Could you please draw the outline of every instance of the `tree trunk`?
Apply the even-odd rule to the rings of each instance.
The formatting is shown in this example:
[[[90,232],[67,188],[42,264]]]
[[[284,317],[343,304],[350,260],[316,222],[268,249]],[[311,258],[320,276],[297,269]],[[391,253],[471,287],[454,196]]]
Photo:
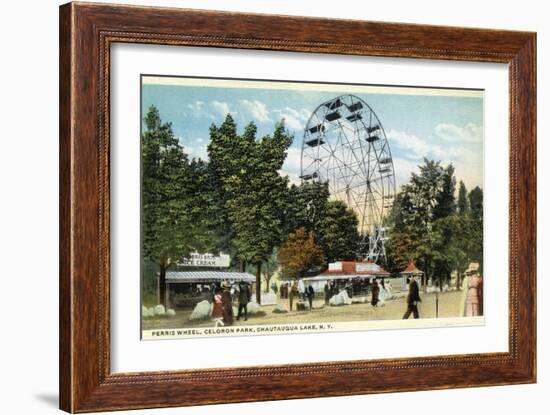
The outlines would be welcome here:
[[[261,267],[262,263],[258,262],[256,265],[256,300],[257,304],[261,304]]]
[[[158,284],[159,284],[158,295],[158,304],[162,304],[166,307],[166,303],[165,299],[166,295],[166,266],[163,264],[160,265]]]
[[[269,272],[269,268],[266,264],[265,280],[265,284],[266,284],[265,288],[265,292],[269,294],[270,288],[271,273]]]

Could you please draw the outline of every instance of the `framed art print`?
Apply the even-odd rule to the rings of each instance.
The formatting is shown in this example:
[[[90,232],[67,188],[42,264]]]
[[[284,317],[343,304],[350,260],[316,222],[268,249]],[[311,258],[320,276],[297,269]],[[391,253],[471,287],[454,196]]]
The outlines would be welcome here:
[[[70,3],[60,8],[60,346],[60,407],[68,412],[79,412],[495,385],[536,381],[535,187],[535,37],[534,33],[125,6]]]

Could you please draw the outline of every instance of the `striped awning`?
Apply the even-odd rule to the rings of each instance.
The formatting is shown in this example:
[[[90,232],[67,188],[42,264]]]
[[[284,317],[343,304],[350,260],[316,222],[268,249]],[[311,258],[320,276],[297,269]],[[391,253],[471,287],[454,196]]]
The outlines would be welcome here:
[[[166,283],[195,283],[231,281],[236,281],[255,282],[255,276],[249,273],[225,271],[166,271]]]

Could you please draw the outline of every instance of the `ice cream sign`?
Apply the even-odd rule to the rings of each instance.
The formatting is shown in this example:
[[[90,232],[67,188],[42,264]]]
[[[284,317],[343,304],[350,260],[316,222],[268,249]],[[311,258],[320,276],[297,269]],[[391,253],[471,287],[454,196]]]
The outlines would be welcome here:
[[[220,253],[219,255],[215,255],[210,253],[202,253],[194,252],[196,253],[191,253],[189,257],[183,257],[179,264],[183,266],[204,267],[229,267],[230,263],[230,256],[226,254]]]

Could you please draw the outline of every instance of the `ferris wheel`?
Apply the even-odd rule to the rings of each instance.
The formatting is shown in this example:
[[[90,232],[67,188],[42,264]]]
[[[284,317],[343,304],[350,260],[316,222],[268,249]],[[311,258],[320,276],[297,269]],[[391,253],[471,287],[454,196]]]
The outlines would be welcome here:
[[[386,260],[384,242],[387,238],[384,220],[392,206],[395,195],[395,176],[392,156],[387,138],[381,122],[373,110],[365,101],[354,95],[341,95],[320,104],[311,115],[305,128],[302,145],[300,177],[302,181],[311,181],[328,182],[331,198],[344,201],[357,215],[359,223],[358,228],[362,241],[360,248],[360,255],[373,262]]]

